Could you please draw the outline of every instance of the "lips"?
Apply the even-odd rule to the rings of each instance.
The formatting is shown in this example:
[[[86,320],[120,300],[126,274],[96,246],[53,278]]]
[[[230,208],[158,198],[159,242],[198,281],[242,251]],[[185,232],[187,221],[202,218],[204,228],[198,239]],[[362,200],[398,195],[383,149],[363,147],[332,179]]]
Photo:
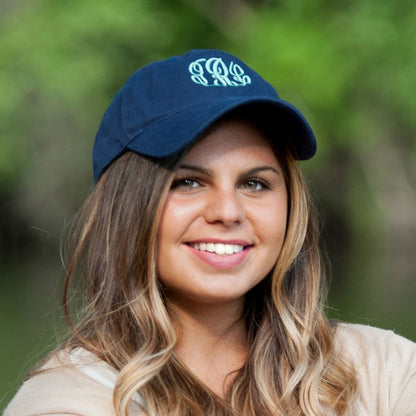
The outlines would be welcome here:
[[[196,243],[189,243],[190,246],[196,250],[204,252],[214,253],[221,256],[227,256],[242,252],[245,246],[241,244],[224,243],[202,242],[198,242]]]
[[[246,241],[241,240],[221,241],[206,240],[204,241],[199,241],[189,242],[185,244],[194,255],[201,261],[216,269],[231,269],[239,266],[244,263],[245,260],[254,246]]]

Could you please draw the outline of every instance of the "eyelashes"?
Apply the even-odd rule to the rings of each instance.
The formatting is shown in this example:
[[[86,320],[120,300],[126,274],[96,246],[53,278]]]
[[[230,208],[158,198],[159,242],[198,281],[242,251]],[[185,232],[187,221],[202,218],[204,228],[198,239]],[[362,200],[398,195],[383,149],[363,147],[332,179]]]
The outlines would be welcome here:
[[[236,189],[241,189],[252,192],[262,192],[273,189],[271,185],[266,179],[254,177],[252,178],[247,178],[240,181],[236,184]],[[173,180],[170,190],[194,190],[203,187],[207,185],[206,181],[199,178],[193,177],[181,177]]]
[[[173,180],[170,190],[178,189],[194,189],[200,186],[201,186],[201,184],[199,180],[195,178],[189,177],[183,177],[185,178],[181,178]]]
[[[245,189],[252,191],[258,192],[272,189],[269,183],[263,179],[255,178],[250,178],[252,179],[248,179],[241,184],[240,186]]]

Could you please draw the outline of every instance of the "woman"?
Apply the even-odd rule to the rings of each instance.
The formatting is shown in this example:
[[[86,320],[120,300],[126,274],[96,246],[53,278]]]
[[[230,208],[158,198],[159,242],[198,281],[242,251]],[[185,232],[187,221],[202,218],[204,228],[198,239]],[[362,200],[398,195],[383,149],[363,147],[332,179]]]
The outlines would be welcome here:
[[[7,416],[21,415],[251,415],[416,415],[416,345],[392,333],[364,326],[335,323],[325,318],[321,305],[321,272],[317,222],[297,161],[313,157],[317,146],[310,126],[297,109],[279,98],[272,86],[239,59],[219,50],[193,50],[184,55],[151,64],[136,72],[119,91],[103,117],[93,151],[95,186],[79,215],[65,288],[64,307],[73,332],[64,345],[30,376],[6,411]],[[81,317],[74,324],[69,303],[76,274],[82,279],[85,297]]]

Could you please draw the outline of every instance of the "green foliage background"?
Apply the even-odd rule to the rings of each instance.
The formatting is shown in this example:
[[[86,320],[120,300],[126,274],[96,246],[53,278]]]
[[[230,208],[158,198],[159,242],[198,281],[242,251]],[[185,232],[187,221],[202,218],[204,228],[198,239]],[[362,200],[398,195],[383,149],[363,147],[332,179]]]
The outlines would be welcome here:
[[[328,313],[335,318],[387,327],[415,340],[416,248],[416,78],[416,3],[411,0],[294,0],[288,1],[268,0],[117,0],[0,0],[0,331],[1,335],[0,410],[15,392],[27,368],[53,346],[62,328],[59,301],[62,273],[59,250],[62,231],[92,186],[90,160],[92,142],[103,112],[116,91],[133,71],[150,61],[181,53],[192,48],[221,48],[238,55],[274,84],[282,98],[296,104],[310,121],[319,139],[319,152],[316,158],[304,164],[323,219],[323,246],[332,264]]]

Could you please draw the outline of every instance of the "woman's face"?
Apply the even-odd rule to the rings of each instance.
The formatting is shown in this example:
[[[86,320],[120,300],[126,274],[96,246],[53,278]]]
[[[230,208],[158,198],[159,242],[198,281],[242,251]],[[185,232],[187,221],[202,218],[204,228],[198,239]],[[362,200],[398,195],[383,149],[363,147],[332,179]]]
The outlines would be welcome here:
[[[222,302],[243,302],[244,295],[265,277],[275,264],[284,240],[287,216],[287,191],[282,169],[268,141],[258,129],[247,122],[232,119],[223,122],[196,144],[184,158],[175,173],[174,180],[165,204],[158,234],[157,265],[158,278],[167,290],[167,296],[178,305],[212,304]]]

